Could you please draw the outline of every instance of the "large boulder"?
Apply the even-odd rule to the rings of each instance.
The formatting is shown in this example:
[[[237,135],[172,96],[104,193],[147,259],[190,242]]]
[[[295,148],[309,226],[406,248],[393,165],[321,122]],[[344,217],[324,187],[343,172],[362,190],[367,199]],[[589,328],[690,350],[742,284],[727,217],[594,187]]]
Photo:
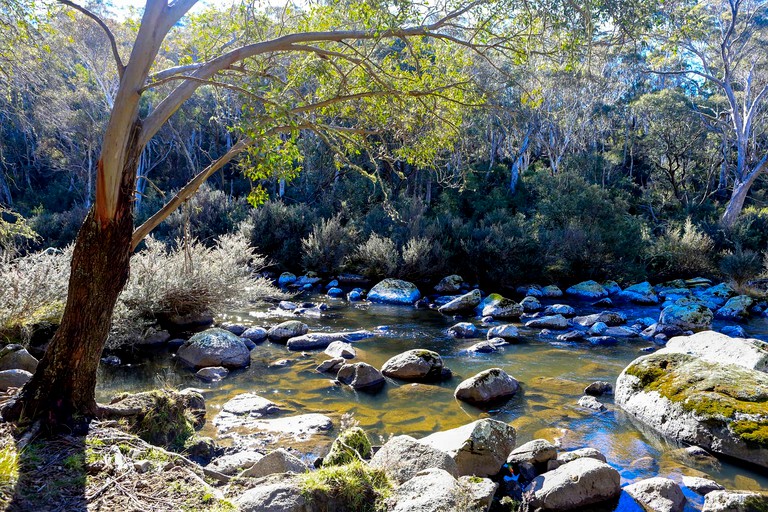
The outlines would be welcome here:
[[[549,442],[543,439],[536,439],[526,443],[515,449],[507,456],[507,463],[515,467],[525,463],[536,465],[546,464],[550,460],[557,458],[557,448]]]
[[[705,500],[703,507],[701,512],[760,512],[768,510],[768,494],[749,491],[735,491],[717,490],[707,494]]]
[[[30,373],[34,374],[38,364],[38,360],[34,357],[25,349],[20,345],[14,344],[10,344],[0,349],[0,371],[17,369],[26,371]]]
[[[341,341],[334,341],[328,345],[324,352],[326,354],[333,358],[341,357],[347,359],[352,359],[356,357],[356,351],[352,345],[348,343]]]
[[[656,353],[634,360],[621,374],[617,380],[615,402],[633,417],[658,432],[679,442],[699,446],[712,451],[768,468],[768,374],[735,365],[710,362],[687,354],[671,353]]]
[[[531,296],[527,296],[520,302],[520,306],[521,306],[525,312],[531,313],[539,311],[542,309],[542,305],[538,298]]]
[[[474,310],[479,305],[482,300],[481,294],[479,290],[472,290],[472,291],[456,298],[438,308],[441,313],[452,315],[453,314],[468,312]]]
[[[454,394],[455,398],[476,405],[482,405],[496,402],[513,396],[519,390],[519,385],[518,381],[499,368],[493,368],[481,372],[465,380],[458,385]]]
[[[382,469],[396,484],[401,484],[409,480],[421,471],[431,468],[438,468],[446,471],[455,478],[459,476],[458,467],[453,458],[444,451],[428,444],[420,442],[408,435],[402,435],[391,438],[375,453],[370,462],[370,466],[375,469]]]
[[[536,328],[558,330],[563,330],[569,328],[569,322],[562,314],[556,314],[558,315],[547,316],[536,318],[526,322],[525,326],[531,328]]]
[[[307,334],[308,330],[308,326],[304,323],[297,320],[288,320],[290,321],[283,322],[269,329],[267,335],[270,341],[278,343],[286,343],[289,339],[301,336]]]
[[[588,300],[596,300],[608,297],[609,293],[603,286],[593,280],[589,280],[570,287],[566,290],[566,294],[573,296],[579,299]]]
[[[228,331],[221,329],[213,328],[194,335],[177,350],[177,357],[184,363],[196,369],[207,367],[243,368],[250,364],[250,352],[241,339]]]
[[[268,477],[263,481],[259,481],[257,485],[251,488],[235,499],[234,503],[240,512],[313,512],[312,501],[311,497],[307,497],[303,491],[300,480],[295,476],[275,474]]]
[[[460,291],[461,287],[464,282],[462,277],[454,274],[443,278],[441,280],[434,288],[437,293],[443,294],[447,294],[454,293]]]
[[[734,338],[714,331],[704,331],[688,336],[680,336],[670,339],[664,348],[658,351],[659,354],[670,354],[675,353],[691,355],[712,363],[721,364],[732,364],[759,371],[768,373],[768,343],[757,339]]]
[[[548,298],[558,298],[563,296],[563,292],[558,286],[554,285],[549,285],[542,288],[542,293],[543,297]]]
[[[633,285],[619,292],[617,296],[621,299],[638,304],[645,305],[653,305],[659,303],[659,299],[649,281]]]
[[[339,370],[337,376],[337,380],[342,383],[348,385],[354,389],[363,390],[373,390],[377,389],[383,385],[385,381],[380,371],[369,364],[362,362],[351,364],[345,364]]]
[[[731,298],[720,308],[716,312],[715,316],[721,319],[739,321],[746,321],[750,315],[750,309],[754,302],[752,298],[746,295],[741,295]]]
[[[707,306],[711,309],[716,309],[724,305],[730,297],[735,296],[736,292],[733,287],[726,283],[722,283],[715,286],[704,288],[694,291],[695,296],[706,303]]]
[[[615,499],[621,494],[620,482],[621,478],[617,471],[605,463],[592,458],[579,458],[563,465],[552,471],[547,472],[535,478],[525,489],[531,510],[552,511],[562,511],[571,510]]]
[[[435,380],[440,378],[443,370],[443,361],[439,354],[432,351],[421,349],[413,349],[397,355],[386,361],[381,370],[384,375],[390,377],[410,381],[414,381]]]
[[[233,476],[239,473],[244,469],[249,468],[263,458],[264,454],[253,451],[243,451],[221,456],[215,459],[206,466],[206,469],[212,470],[223,474]]]
[[[368,293],[367,297],[369,301],[380,303],[400,305],[411,305],[417,301],[421,296],[420,292],[414,284],[406,281],[388,278],[375,285]]]
[[[686,301],[686,299],[682,299],[677,301],[672,305],[666,307],[662,310],[659,321],[660,324],[674,326],[684,330],[701,330],[710,328],[714,317],[712,312],[706,305],[692,301]]]
[[[289,350],[297,351],[308,350],[323,349],[335,342],[341,342],[346,343],[360,341],[374,336],[373,332],[362,330],[355,331],[332,333],[321,332],[304,334],[293,337],[287,340],[286,345]]]
[[[655,477],[642,480],[624,487],[624,491],[628,494],[645,510],[651,512],[682,512],[686,503],[686,499],[679,485],[668,478]]]
[[[457,428],[432,434],[419,441],[447,453],[455,460],[460,475],[474,475],[482,477],[496,475],[504,464],[509,453],[514,449],[516,440],[516,432],[514,428],[506,423],[486,418],[468,424]]]

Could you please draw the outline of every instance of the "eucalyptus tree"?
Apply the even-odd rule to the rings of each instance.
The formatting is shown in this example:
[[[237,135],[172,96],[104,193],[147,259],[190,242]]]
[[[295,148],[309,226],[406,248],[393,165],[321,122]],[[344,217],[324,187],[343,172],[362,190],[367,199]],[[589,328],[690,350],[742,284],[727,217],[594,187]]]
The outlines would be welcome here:
[[[255,180],[277,173],[291,177],[301,169],[297,143],[302,133],[312,132],[337,151],[339,165],[356,166],[361,173],[370,170],[355,164],[347,155],[380,153],[390,150],[399,159],[426,166],[440,150],[454,144],[463,113],[481,103],[467,70],[470,51],[489,59],[491,53],[521,47],[525,34],[506,21],[518,13],[526,21],[540,16],[532,9],[514,9],[503,1],[443,1],[431,4],[359,2],[284,8],[268,14],[247,3],[191,21],[193,37],[185,52],[166,53],[163,44],[197,0],[147,0],[131,45],[120,47],[107,22],[84,7],[67,0],[58,1],[96,23],[108,38],[119,83],[101,141],[97,168],[94,203],[81,228],[74,247],[67,300],[62,320],[32,379],[2,414],[7,419],[40,420],[52,425],[72,424],[76,417],[85,420],[110,412],[95,402],[96,373],[117,298],[128,277],[131,252],[149,232],[193,194],[209,176],[239,157],[242,169]],[[133,214],[137,169],[143,150],[174,115],[199,89],[210,87],[236,91],[245,102],[237,127],[238,140],[181,188],[158,212],[135,230]],[[263,199],[264,191],[256,187],[251,197],[254,202]],[[151,106],[143,101],[151,90],[157,99]],[[394,149],[386,141],[400,141]]]
[[[736,222],[751,188],[758,176],[768,168],[768,145],[764,137],[756,137],[757,119],[768,107],[768,0],[703,0],[695,2],[684,0],[668,4],[660,13],[660,39],[654,72],[662,74],[683,75],[691,78],[694,87],[700,88],[705,95],[712,92],[723,95],[727,101],[727,109],[708,112],[711,121],[720,125],[735,154],[729,171],[733,182],[731,195],[721,219],[722,226],[729,229]],[[726,164],[732,159],[726,158]]]

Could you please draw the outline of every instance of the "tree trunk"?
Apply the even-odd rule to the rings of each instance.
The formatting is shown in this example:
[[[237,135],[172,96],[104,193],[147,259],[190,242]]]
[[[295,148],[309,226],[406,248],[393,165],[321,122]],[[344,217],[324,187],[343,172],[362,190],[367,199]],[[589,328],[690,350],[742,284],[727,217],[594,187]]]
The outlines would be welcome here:
[[[751,181],[739,182],[734,183],[734,188],[721,220],[721,226],[727,229],[729,229],[733,227],[742,210],[751,185]]]
[[[14,401],[8,404],[2,411],[4,420],[39,421],[51,430],[70,429],[80,431],[100,412],[95,400],[95,389],[98,365],[111,327],[112,317],[116,302],[128,279],[133,229],[132,201],[134,192],[136,168],[140,152],[137,148],[138,129],[136,128],[122,174],[115,218],[107,222],[99,220],[96,212],[97,206],[91,209],[80,230],[73,251],[66,306],[61,322],[34,375]]]

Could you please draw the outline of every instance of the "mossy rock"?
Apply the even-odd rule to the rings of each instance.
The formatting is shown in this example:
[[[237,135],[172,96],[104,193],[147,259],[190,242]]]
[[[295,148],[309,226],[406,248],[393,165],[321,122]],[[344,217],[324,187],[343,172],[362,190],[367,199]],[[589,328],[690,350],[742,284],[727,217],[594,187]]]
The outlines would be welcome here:
[[[323,460],[323,466],[337,466],[347,464],[351,462],[370,458],[372,452],[372,448],[370,440],[364,430],[358,427],[352,427],[342,432],[332,444],[330,452]]]
[[[617,379],[616,402],[635,417],[656,430],[679,441],[698,445],[718,453],[768,467],[768,374],[734,365],[728,365],[705,361],[687,354],[661,353],[642,357],[631,363]]]

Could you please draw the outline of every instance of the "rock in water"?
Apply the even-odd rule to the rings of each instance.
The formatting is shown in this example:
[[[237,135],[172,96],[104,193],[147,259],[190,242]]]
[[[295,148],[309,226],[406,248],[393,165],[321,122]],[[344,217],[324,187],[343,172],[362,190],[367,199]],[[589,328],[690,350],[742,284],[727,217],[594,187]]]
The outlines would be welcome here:
[[[725,305],[718,309],[715,315],[718,318],[737,321],[746,321],[750,315],[750,309],[754,302],[751,297],[745,295],[741,295],[729,299],[725,304]]]
[[[307,334],[308,330],[308,326],[302,322],[295,320],[291,320],[289,321],[283,322],[269,329],[267,335],[270,341],[278,343],[286,343],[289,339]]]
[[[687,354],[669,353],[655,353],[635,360],[618,376],[616,388],[616,403],[631,415],[658,432],[680,442],[695,445],[768,468],[768,374],[731,364],[717,364]]]
[[[566,294],[571,295],[577,298],[587,300],[596,300],[608,297],[608,291],[601,285],[593,280],[589,280],[570,287],[566,290]]]
[[[763,372],[768,372],[768,343],[757,339],[732,338],[726,335],[712,331],[704,331],[688,336],[681,336],[675,337],[668,341],[665,347],[657,352],[665,354],[678,353],[691,355],[712,363],[723,364],[732,364]]]
[[[529,321],[525,324],[526,327],[533,328],[563,330],[568,328],[569,326],[568,320],[561,314],[557,314],[558,315],[540,317]]]
[[[618,297],[624,300],[643,305],[653,305],[659,303],[659,299],[649,282],[638,283],[625,289],[617,294]]]
[[[692,491],[702,496],[705,496],[709,493],[718,490],[724,490],[723,486],[712,480],[705,478],[693,476],[683,475],[682,478],[683,485]]]
[[[646,510],[654,512],[682,512],[686,501],[686,499],[677,483],[667,478],[656,477],[645,479],[625,487],[624,491],[628,494]]]
[[[496,475],[506,461],[508,454],[514,449],[516,440],[516,432],[513,427],[505,423],[491,419],[482,419],[457,428],[432,434],[419,441],[447,453],[455,460],[460,475],[474,475],[482,477]]]
[[[518,319],[524,312],[523,306],[513,300],[502,297],[497,294],[491,294],[478,306],[479,312],[482,316],[489,316],[498,319]]]
[[[396,279],[385,279],[374,286],[368,293],[367,297],[369,301],[381,303],[401,305],[411,305],[417,301],[421,296],[417,287],[412,283]]]
[[[733,491],[717,490],[707,494],[705,500],[704,505],[701,512],[761,512],[768,509],[768,494],[748,491]]]
[[[474,290],[470,292],[454,299],[437,309],[442,313],[447,314],[455,314],[465,312],[469,312],[475,309],[480,304],[482,297],[479,290]]]
[[[250,362],[250,352],[240,338],[226,330],[215,328],[204,331],[193,336],[178,349],[177,356],[182,362],[194,368],[213,367],[220,366],[228,368],[242,368],[248,366]]]
[[[383,445],[371,459],[370,464],[372,468],[383,470],[388,476],[398,484],[408,481],[421,471],[431,468],[438,468],[446,471],[453,477],[459,477],[458,467],[453,458],[444,451],[406,435],[400,435],[392,438]]]
[[[454,293],[459,291],[464,281],[461,276],[457,275],[451,275],[443,278],[434,288],[437,293],[444,294]]]
[[[225,378],[229,373],[227,369],[223,367],[208,367],[200,369],[196,374],[196,377],[206,382],[216,382],[221,380]]]
[[[519,390],[519,384],[517,380],[507,374],[499,368],[493,368],[479,373],[460,383],[455,390],[454,396],[458,399],[472,404],[479,405],[493,403],[512,396]]]
[[[510,324],[505,324],[493,327],[489,329],[487,335],[487,339],[501,338],[507,341],[516,341],[519,337],[519,331],[514,325]]]
[[[714,316],[711,310],[706,306],[702,304],[694,302],[684,303],[685,299],[681,299],[663,309],[659,321],[660,324],[675,326],[685,330],[695,330],[710,329]]]
[[[342,383],[348,385],[354,389],[375,391],[384,384],[385,380],[381,373],[375,367],[363,362],[359,362],[352,364],[346,364],[341,367],[337,375],[337,380]]]
[[[387,376],[404,380],[413,381],[435,380],[441,377],[443,369],[443,363],[442,359],[438,353],[432,351],[421,349],[414,349],[397,355],[389,359],[382,367],[382,373]]]
[[[474,324],[466,322],[461,322],[454,325],[448,329],[448,333],[455,338],[473,338],[478,336],[478,329]]]
[[[571,510],[615,499],[621,494],[620,482],[621,478],[618,472],[610,466],[593,458],[580,458],[567,463],[552,471],[547,472],[535,478],[525,490],[530,497],[531,510],[552,511],[562,511]]]

